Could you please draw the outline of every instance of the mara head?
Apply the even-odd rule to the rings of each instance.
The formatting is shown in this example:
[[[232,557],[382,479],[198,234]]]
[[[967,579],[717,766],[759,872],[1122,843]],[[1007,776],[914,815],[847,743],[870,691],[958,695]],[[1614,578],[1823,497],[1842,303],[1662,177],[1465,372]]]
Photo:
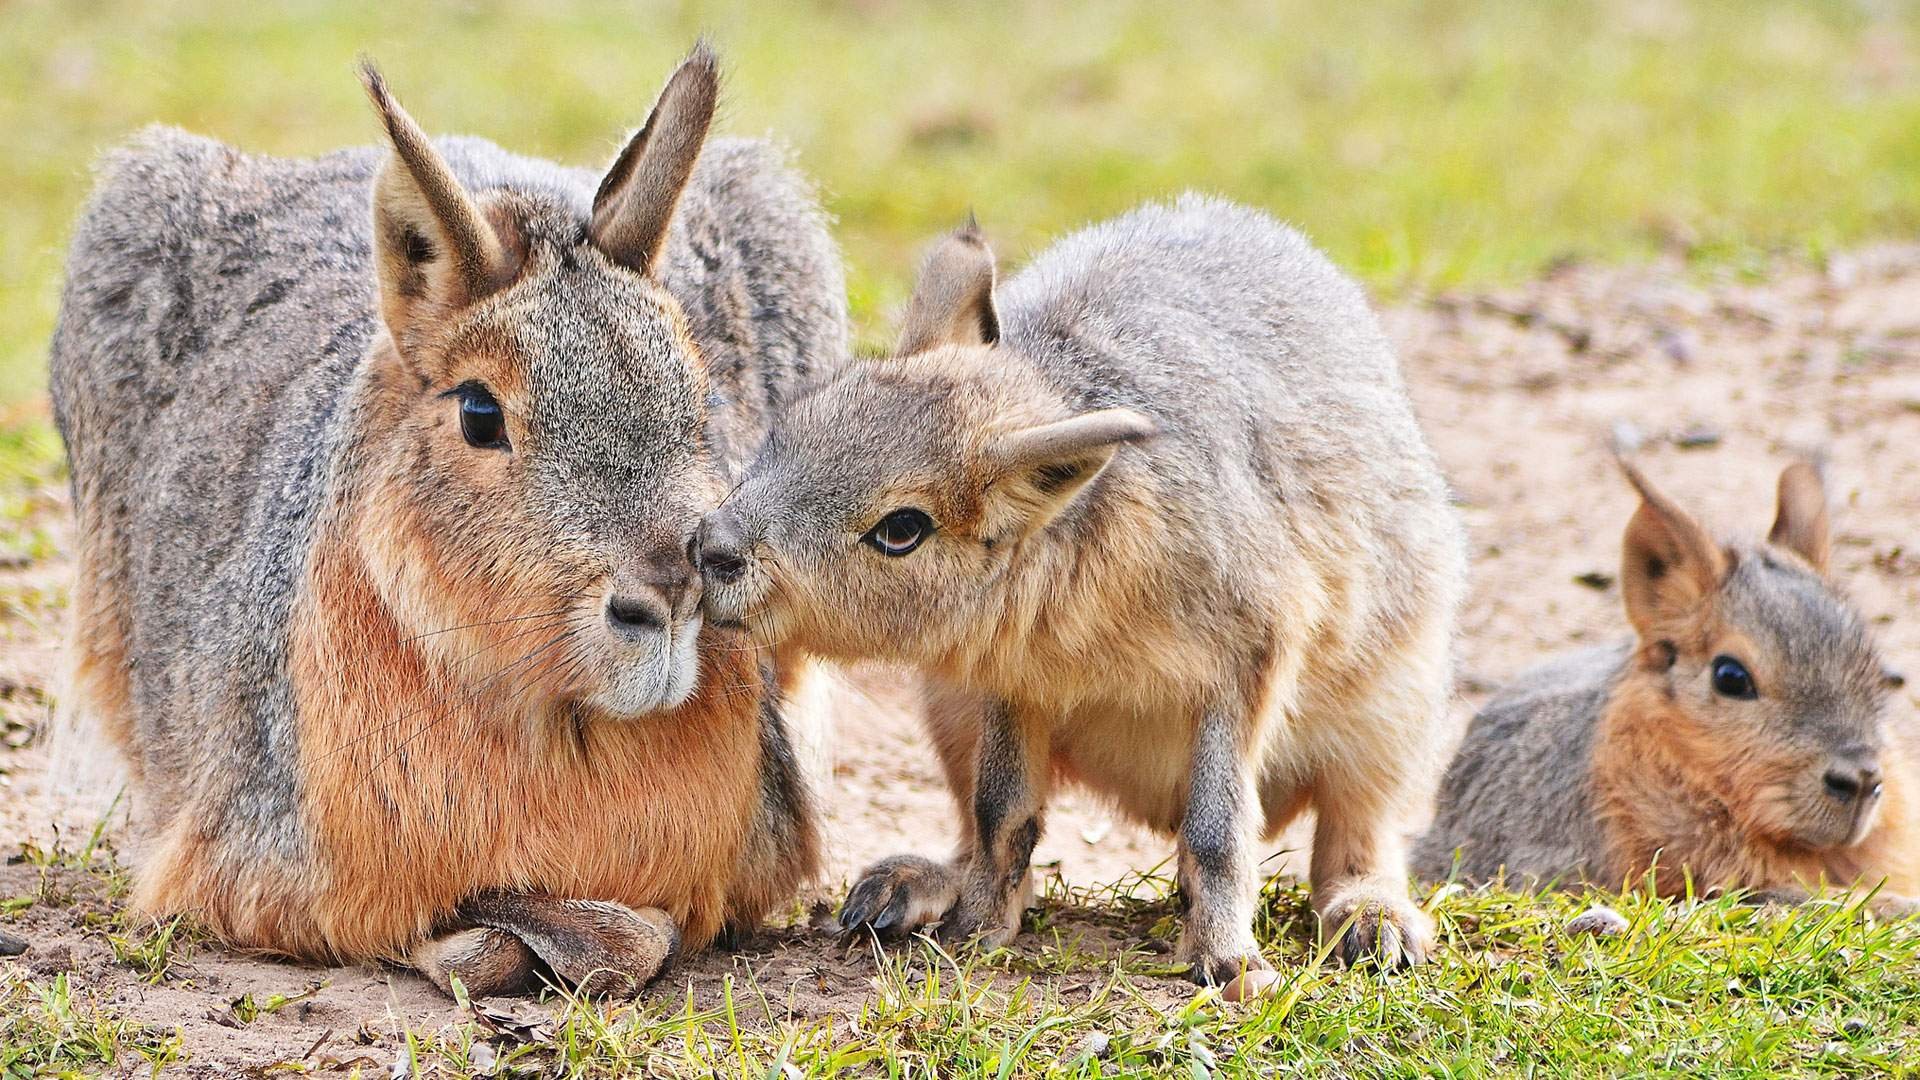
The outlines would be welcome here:
[[[362,77],[392,150],[372,190],[373,244],[381,323],[357,402],[354,546],[383,602],[456,688],[494,687],[501,701],[556,698],[625,718],[676,706],[690,695],[698,670],[699,581],[687,555],[692,530],[725,490],[707,447],[708,390],[702,359],[658,273],[669,226],[705,139],[718,91],[714,57],[701,45],[672,75],[645,125],[617,156],[590,204],[565,183],[468,189],[368,65]]]
[[[1078,410],[1000,339],[993,255],[971,223],[935,247],[921,273],[894,355],[846,363],[834,380],[792,403],[739,486],[702,524],[697,546],[710,618],[719,623],[745,623],[764,641],[786,641],[828,656],[937,663],[980,635],[982,605],[992,605],[1011,561],[1088,491],[1122,445],[1152,433],[1148,419],[1124,408]]]
[[[1885,747],[1885,716],[1892,691],[1902,680],[1884,666],[1860,616],[1827,578],[1829,547],[1827,500],[1818,468],[1798,462],[1780,474],[1774,524],[1763,542],[1722,545],[1629,465],[1625,471],[1643,500],[1625,532],[1621,581],[1627,613],[1640,639],[1626,687],[1645,707],[1650,732],[1665,744],[1672,760],[1718,797],[1751,836],[1789,850],[1827,850],[1856,844],[1872,830],[1882,799],[1881,756]]]

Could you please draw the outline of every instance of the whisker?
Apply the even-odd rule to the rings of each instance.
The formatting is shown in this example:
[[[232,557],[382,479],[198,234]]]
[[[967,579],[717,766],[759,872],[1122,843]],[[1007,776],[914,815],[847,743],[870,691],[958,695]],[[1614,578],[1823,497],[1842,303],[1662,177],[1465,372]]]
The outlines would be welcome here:
[[[785,643],[786,637],[762,644],[750,642],[741,646],[733,646],[717,643],[709,648],[721,654],[729,654],[750,653],[771,650]]]
[[[390,729],[420,714],[436,708],[438,703],[430,702],[415,709],[407,711],[352,738],[320,756],[319,760],[323,760]],[[463,667],[481,655],[513,641],[543,631],[549,631],[565,624],[564,619],[519,630],[498,642],[491,643],[462,657],[456,658],[447,665],[451,668]],[[471,693],[482,692],[489,683],[483,682],[480,687],[474,688]]]
[[[525,668],[528,663],[548,650],[568,640],[574,631],[568,629],[524,655],[474,688],[457,702],[446,703],[437,716],[416,730],[390,749],[369,767],[366,775],[370,777],[388,760],[444,721],[458,708],[464,707],[501,679],[514,672],[516,668]],[[530,682],[521,687],[523,692],[534,683]]]
[[[445,706],[445,701],[430,701],[414,709],[409,710],[350,739],[322,755],[321,760],[347,750],[416,716]],[[499,642],[491,644],[449,663],[450,668],[463,666],[482,654],[514,640],[545,630],[551,630],[563,625],[565,619],[551,623],[545,623],[518,631]],[[495,681],[511,669],[511,664],[463,693],[465,700],[483,691]]]
[[[479,621],[427,632],[403,639],[404,644],[430,637],[462,630],[498,625],[563,614],[571,610],[570,606],[546,611]]]
[[[566,625],[568,619],[560,618],[554,621],[520,629],[496,642],[490,643],[453,661],[449,666],[464,664],[498,647],[543,630],[553,629]]]

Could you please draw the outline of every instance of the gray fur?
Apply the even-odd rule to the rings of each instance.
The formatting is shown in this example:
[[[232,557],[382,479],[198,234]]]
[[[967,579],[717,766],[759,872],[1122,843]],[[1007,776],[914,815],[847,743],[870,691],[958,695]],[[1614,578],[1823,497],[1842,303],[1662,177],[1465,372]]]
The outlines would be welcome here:
[[[1191,555],[1184,567],[1225,588],[1193,590],[1223,620],[1250,584],[1239,571],[1248,543],[1266,540],[1268,506],[1334,496],[1371,534],[1419,567],[1439,559],[1453,575],[1412,575],[1377,595],[1414,607],[1428,590],[1450,590],[1461,568],[1460,537],[1436,464],[1415,422],[1394,356],[1361,290],[1297,232],[1250,208],[1189,195],[1170,206],[1151,206],[1069,236],[1008,282],[999,295],[1005,338],[1083,410],[1121,406],[1142,409],[1156,424],[1150,449],[1118,458],[1109,484],[1123,484],[1135,464],[1146,467]],[[1096,515],[1101,501],[1087,498],[1069,513]]]
[[[116,593],[132,668],[135,755],[147,782],[145,811],[162,823],[190,805],[225,852],[298,864],[312,858],[300,823],[287,658],[289,615],[322,512],[365,467],[355,456],[355,401],[377,325],[368,194],[386,151],[368,146],[301,161],[253,156],[177,130],[154,127],[108,157],[73,239],[65,297],[52,349],[52,390],[58,423],[68,445],[81,532]],[[723,464],[734,467],[757,446],[772,411],[845,343],[845,314],[840,265],[811,192],[767,142],[726,138],[709,144],[675,217],[661,278],[683,308],[711,373],[715,401],[689,401],[675,368],[620,369],[590,320],[619,297],[593,285],[603,275],[582,248],[598,174],[513,155],[477,138],[435,141],[468,191],[510,190],[528,206],[529,244],[580,281],[581,309],[548,311],[553,333],[582,344],[528,375],[542,418],[569,452],[546,461],[556,516],[575,515],[568,528],[616,536],[624,521],[647,518],[651,475],[701,455],[701,424]]]
[[[1882,658],[1857,610],[1823,578],[1760,544],[1736,546],[1734,565],[1715,597],[1723,619],[1755,638],[1764,656],[1747,660],[1765,684],[1767,700],[1778,709],[1777,719],[1770,719],[1768,736],[1815,754],[1876,755],[1885,747],[1888,695]]]
[[[963,835],[964,888],[941,933],[1000,927],[1027,821],[1045,807],[1046,785],[1026,763],[1056,761],[1145,823],[1195,841],[1182,861],[1207,909],[1183,947],[1203,980],[1253,961],[1251,836],[1277,829],[1309,800],[1320,810],[1315,903],[1335,927],[1352,911],[1397,921],[1406,959],[1425,955],[1424,916],[1408,904],[1395,825],[1424,788],[1448,689],[1448,640],[1465,571],[1462,533],[1439,471],[1418,427],[1393,353],[1361,290],[1295,231],[1252,208],[1192,195],[1090,227],[1054,244],[994,293],[991,253],[971,226],[930,255],[894,358],[853,363],[792,405],[733,495],[701,525],[707,613],[834,658],[908,661],[1014,715],[1016,754],[969,718],[930,719],[942,747],[962,811],[979,812]],[[936,895],[913,864],[893,862],[850,905],[852,923],[906,888]],[[890,558],[874,530],[904,511],[933,523],[918,546]],[[1216,719],[1211,747],[1194,746],[1202,715]]]
[[[1150,415],[1157,430],[1148,446],[1118,455],[1095,485],[1144,492],[1175,534],[1155,596],[1192,625],[1226,627],[1262,601],[1265,565],[1292,556],[1296,538],[1273,532],[1272,512],[1291,518],[1289,507],[1334,504],[1375,547],[1362,571],[1378,606],[1355,617],[1384,633],[1418,610],[1452,606],[1465,572],[1463,539],[1435,460],[1417,427],[1393,353],[1360,288],[1295,231],[1250,208],[1190,194],[1171,205],[1152,205],[1067,237],[1005,283],[998,297],[1004,344],[1080,411],[1129,406]],[[847,495],[878,489],[901,461],[952,460],[968,433],[947,422],[944,404],[904,387],[890,400],[883,371],[864,365],[842,371],[839,382],[873,380],[871,408],[846,415],[831,384],[800,400],[727,508],[740,519],[796,514],[783,533],[838,538]],[[1104,508],[1097,493],[1075,501],[1056,525],[1072,536],[1092,535]],[[802,440],[815,425],[845,432],[834,446],[887,448],[886,453],[851,452],[823,461]]]
[[[1525,672],[1499,693],[1475,716],[1440,786],[1436,818],[1414,847],[1411,859],[1413,873],[1428,880],[1446,880],[1451,874],[1472,882],[1492,880],[1504,872],[1516,886],[1524,882],[1574,884],[1602,876],[1606,837],[1597,818],[1590,778],[1593,737],[1599,716],[1623,672],[1632,648],[1631,641],[1569,653]]]

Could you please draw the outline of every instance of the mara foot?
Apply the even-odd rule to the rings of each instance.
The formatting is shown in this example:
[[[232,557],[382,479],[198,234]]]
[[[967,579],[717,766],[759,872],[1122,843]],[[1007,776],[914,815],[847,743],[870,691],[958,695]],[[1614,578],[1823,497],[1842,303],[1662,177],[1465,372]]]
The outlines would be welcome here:
[[[954,904],[959,892],[959,874],[950,866],[910,854],[885,858],[865,871],[850,891],[838,917],[842,932],[870,931],[886,940],[902,940],[921,928],[943,918]]]
[[[1434,934],[1431,919],[1403,894],[1358,885],[1335,895],[1318,913],[1322,940],[1333,934],[1341,935],[1333,953],[1348,967],[1370,962],[1386,970],[1398,970],[1426,962],[1431,952]]]
[[[1190,980],[1202,986],[1225,986],[1249,972],[1272,971],[1272,965],[1260,955],[1256,946],[1210,950],[1191,944],[1190,937],[1183,939],[1175,954],[1177,958],[1187,961],[1190,965],[1187,975]]]
[[[455,980],[471,998],[480,998],[526,993],[537,984],[538,962],[532,951],[517,938],[505,932],[488,927],[471,927],[435,937],[415,948],[407,958],[408,963],[449,996],[456,996]]]
[[[462,918],[515,939],[538,960],[544,971],[586,996],[632,997],[667,966],[679,951],[679,930],[665,912],[652,908],[635,909],[609,901],[561,899],[529,894],[490,891],[470,899],[459,907]]]

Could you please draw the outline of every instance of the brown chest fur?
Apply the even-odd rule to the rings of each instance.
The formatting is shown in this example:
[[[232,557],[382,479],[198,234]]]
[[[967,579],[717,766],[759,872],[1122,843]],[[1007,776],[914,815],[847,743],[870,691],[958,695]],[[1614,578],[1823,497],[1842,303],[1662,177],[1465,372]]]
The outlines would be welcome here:
[[[470,697],[429,670],[419,652],[409,646],[345,553],[316,560],[308,602],[297,612],[291,662],[298,703],[303,818],[317,861],[285,882],[217,880],[234,869],[213,864],[214,849],[182,822],[161,842],[138,901],[149,910],[197,910],[236,944],[258,943],[309,958],[399,956],[448,917],[461,899],[479,888],[498,886],[662,908],[674,918],[689,949],[708,943],[727,919],[778,891],[765,882],[735,881],[758,795],[759,738],[757,678],[750,655],[709,650],[702,673],[703,692],[672,714],[616,723],[584,714],[503,718],[512,690]]]

